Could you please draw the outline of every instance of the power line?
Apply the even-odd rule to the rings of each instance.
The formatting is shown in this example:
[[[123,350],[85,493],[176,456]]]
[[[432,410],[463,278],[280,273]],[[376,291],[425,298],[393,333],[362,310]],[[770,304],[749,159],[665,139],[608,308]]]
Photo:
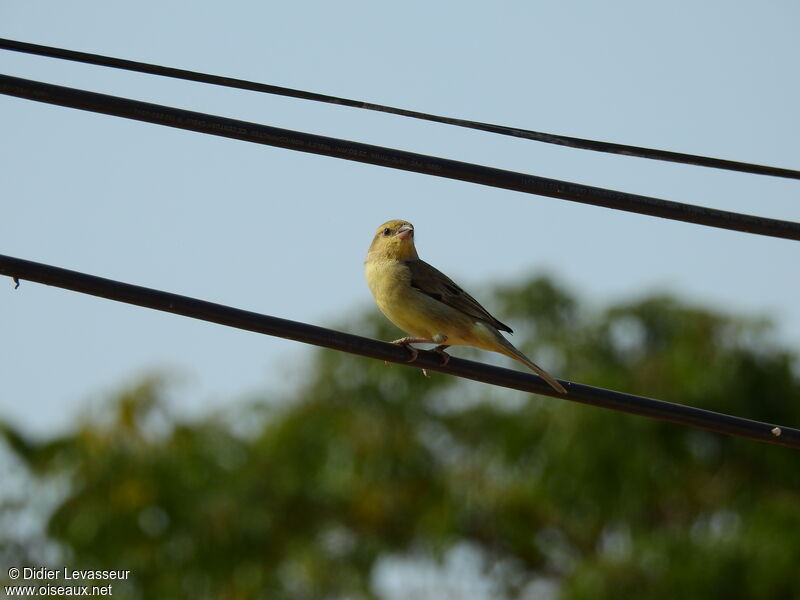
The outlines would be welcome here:
[[[437,115],[311,92],[228,77],[220,76],[129,60],[0,38],[0,49],[15,51],[90,64],[216,85],[376,111],[542,142],[575,148],[720,169],[795,179],[800,179],[800,171],[796,170],[641,147],[579,138]]]
[[[405,348],[389,343],[307,324],[243,310],[184,296],[130,284],[0,254],[0,274],[69,290],[254,332],[283,338],[385,361],[406,364],[409,356]],[[540,394],[727,434],[800,449],[800,430],[733,416],[697,408],[561,380],[568,391],[567,395],[558,394],[543,380],[536,375],[452,357],[446,366],[441,366],[441,357],[433,352],[420,350],[418,359],[412,366],[441,372],[502,387]]]
[[[610,190],[410,152],[284,129],[149,103],[4,75],[0,75],[0,92],[7,95],[209,134],[294,150],[475,183],[488,186],[568,200],[598,206],[720,228],[800,241],[800,223],[743,214]]]

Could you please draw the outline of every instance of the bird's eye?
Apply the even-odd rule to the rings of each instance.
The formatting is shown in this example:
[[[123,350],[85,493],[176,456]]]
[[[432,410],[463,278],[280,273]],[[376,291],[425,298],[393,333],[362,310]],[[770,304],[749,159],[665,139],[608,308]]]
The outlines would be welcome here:
[[[385,228],[383,231],[383,235],[385,236],[389,236],[391,233],[391,229],[389,228]]]

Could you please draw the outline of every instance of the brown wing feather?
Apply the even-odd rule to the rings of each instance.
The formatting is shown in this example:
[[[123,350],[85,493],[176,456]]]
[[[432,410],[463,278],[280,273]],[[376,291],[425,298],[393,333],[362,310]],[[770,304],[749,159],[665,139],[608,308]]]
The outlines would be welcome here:
[[[512,329],[495,318],[471,296],[449,278],[434,267],[419,259],[405,261],[405,265],[409,268],[411,276],[411,286],[431,297],[451,307],[475,318],[485,321],[500,330],[513,333]]]

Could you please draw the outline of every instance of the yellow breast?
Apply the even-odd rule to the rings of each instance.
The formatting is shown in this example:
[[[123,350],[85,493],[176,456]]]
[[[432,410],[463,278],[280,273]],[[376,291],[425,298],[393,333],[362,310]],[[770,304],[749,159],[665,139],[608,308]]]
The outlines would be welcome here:
[[[447,336],[447,345],[472,345],[474,324],[473,319],[412,287],[410,270],[401,261],[373,259],[365,262],[365,272],[368,285],[379,308],[387,318],[403,331],[416,337],[432,338]]]

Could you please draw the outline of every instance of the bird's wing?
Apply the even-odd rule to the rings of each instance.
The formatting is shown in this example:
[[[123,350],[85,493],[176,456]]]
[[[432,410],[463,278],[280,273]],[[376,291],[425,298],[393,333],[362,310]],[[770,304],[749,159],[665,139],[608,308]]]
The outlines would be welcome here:
[[[496,328],[513,334],[512,329],[495,318],[471,296],[444,274],[424,261],[418,259],[403,262],[410,269],[411,279],[411,286],[423,293],[463,313],[480,320],[487,322]]]

